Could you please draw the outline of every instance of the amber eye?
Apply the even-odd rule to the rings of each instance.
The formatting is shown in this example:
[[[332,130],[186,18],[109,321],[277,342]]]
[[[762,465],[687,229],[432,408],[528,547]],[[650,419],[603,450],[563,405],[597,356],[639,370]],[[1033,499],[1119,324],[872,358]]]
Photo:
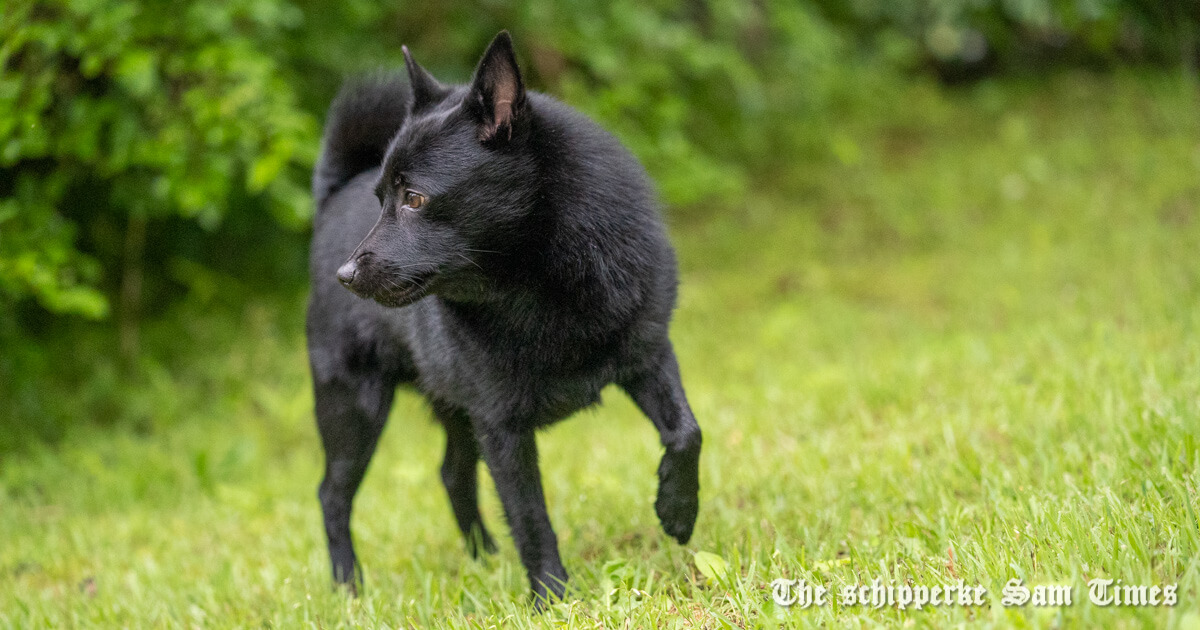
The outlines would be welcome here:
[[[419,209],[424,206],[426,199],[425,195],[407,189],[404,194],[404,205],[409,208],[414,210]]]

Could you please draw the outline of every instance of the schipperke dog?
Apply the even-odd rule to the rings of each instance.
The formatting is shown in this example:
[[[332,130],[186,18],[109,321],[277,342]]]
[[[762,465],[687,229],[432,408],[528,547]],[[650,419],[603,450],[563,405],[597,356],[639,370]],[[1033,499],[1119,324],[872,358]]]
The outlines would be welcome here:
[[[315,392],[315,411],[327,461],[319,492],[335,581],[356,589],[361,577],[349,530],[352,502],[383,429],[398,385],[409,385],[424,395],[448,435],[441,474],[455,518],[472,555],[496,549],[477,505],[477,461],[481,457],[490,470],[538,606],[550,596],[562,597],[567,579],[547,512],[540,478],[535,431],[599,401],[601,389],[613,382],[625,390],[659,430],[664,448],[655,510],[665,531],[683,544],[691,537],[698,507],[698,465],[702,435],[686,400],[667,327],[676,301],[677,265],[647,175],[636,159],[613,137],[584,116],[552,98],[525,89],[508,32],[501,32],[489,45],[468,85],[440,84],[404,50],[408,81],[380,77],[348,83],[331,106],[313,184],[317,210],[311,256],[312,292],[307,315],[307,339]],[[578,456],[586,459],[589,444],[576,444]]]

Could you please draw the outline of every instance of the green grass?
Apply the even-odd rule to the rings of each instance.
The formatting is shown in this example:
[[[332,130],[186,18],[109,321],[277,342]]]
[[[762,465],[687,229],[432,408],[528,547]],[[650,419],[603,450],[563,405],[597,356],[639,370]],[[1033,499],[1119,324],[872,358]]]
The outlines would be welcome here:
[[[659,449],[653,428],[618,391],[607,391],[601,406],[541,435],[546,493],[574,594],[541,617],[530,613],[526,583],[489,481],[484,484],[484,515],[500,536],[501,553],[483,563],[468,561],[437,477],[443,438],[417,397],[402,394],[358,500],[354,526],[368,586],[359,600],[331,590],[315,491],[321,465],[299,325],[300,303],[250,305],[228,322],[212,316],[171,335],[206,351],[151,371],[133,400],[145,421],[108,429],[82,424],[56,447],[33,448],[0,463],[0,624],[19,628],[91,626],[296,627],[300,626],[649,627],[948,625],[1199,628],[1200,614],[1200,126],[1195,89],[1166,78],[1064,76],[1049,82],[988,84],[952,95],[917,85],[878,105],[879,117],[860,111],[829,132],[831,159],[780,170],[777,182],[739,205],[672,222],[683,270],[681,301],[673,332],[692,406],[705,431],[701,510],[694,540],[682,548],[661,534],[652,507]],[[960,579],[989,588],[989,606],[905,611],[839,606],[802,610],[775,606],[768,585],[776,577],[805,578],[834,588],[878,578],[928,586]],[[1105,575],[1128,583],[1179,584],[1175,608],[1103,608],[1087,603],[1085,581]],[[1011,578],[1075,585],[1075,605],[1061,609],[1001,608],[998,591]],[[724,577],[710,582],[692,561],[695,550],[718,554],[729,566]],[[217,320],[239,330],[223,337],[206,331]]]

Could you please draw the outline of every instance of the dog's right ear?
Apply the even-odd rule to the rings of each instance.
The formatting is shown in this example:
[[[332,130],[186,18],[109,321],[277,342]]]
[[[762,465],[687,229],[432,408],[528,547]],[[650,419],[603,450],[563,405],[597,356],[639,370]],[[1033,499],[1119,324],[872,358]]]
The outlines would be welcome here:
[[[513,138],[514,128],[525,122],[526,94],[520,71],[517,64],[510,34],[506,31],[501,31],[488,47],[477,67],[466,102],[477,118],[479,140],[486,142],[505,142]]]
[[[401,46],[410,83],[412,95],[411,107],[412,113],[418,113],[438,103],[449,93],[448,89],[439,82],[421,66],[417,64],[406,46]]]

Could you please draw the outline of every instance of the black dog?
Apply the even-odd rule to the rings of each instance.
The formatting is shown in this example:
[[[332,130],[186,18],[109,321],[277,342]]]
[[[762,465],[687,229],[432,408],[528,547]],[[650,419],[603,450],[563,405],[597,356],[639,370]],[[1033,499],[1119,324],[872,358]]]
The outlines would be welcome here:
[[[379,79],[347,85],[332,106],[314,179],[317,212],[311,255],[312,294],[306,322],[317,420],[326,455],[325,475],[319,490],[335,581],[355,587],[361,577],[349,533],[351,506],[389,412],[396,386],[407,383],[423,393],[448,435],[442,476],[456,520],[472,553],[495,550],[477,506],[477,461],[481,456],[489,467],[535,597],[562,596],[567,578],[544,502],[534,431],[597,402],[603,387],[614,382],[626,391],[658,428],[666,452],[660,464],[656,511],[666,532],[683,544],[690,538],[696,517],[701,433],[686,401],[667,327],[676,299],[676,264],[647,177],[638,162],[610,135],[576,111],[546,96],[525,90],[507,31],[501,32],[486,51],[469,86],[442,85],[405,54],[409,81]]]

